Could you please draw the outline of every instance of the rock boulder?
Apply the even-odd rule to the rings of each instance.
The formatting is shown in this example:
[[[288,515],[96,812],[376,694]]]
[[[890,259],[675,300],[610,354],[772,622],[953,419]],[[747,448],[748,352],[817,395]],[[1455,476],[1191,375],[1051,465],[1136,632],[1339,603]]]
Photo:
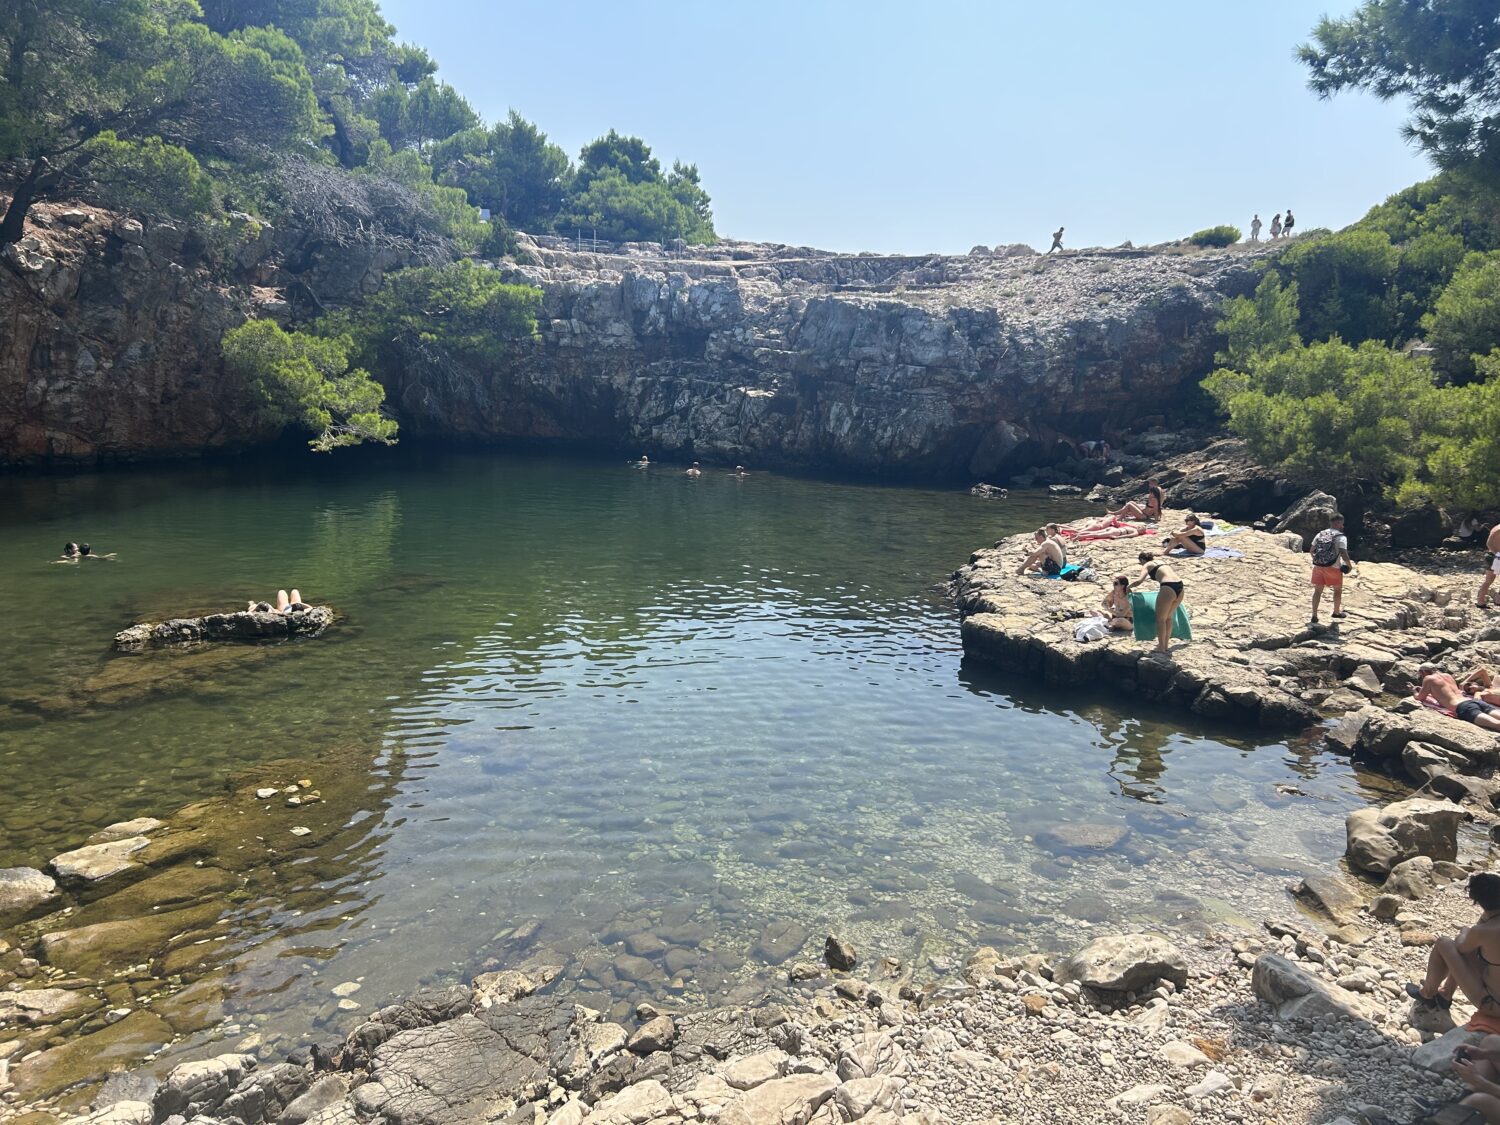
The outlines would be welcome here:
[[[0,868],[0,927],[11,925],[42,913],[59,901],[55,881],[49,876],[30,867]]]
[[[1076,982],[1100,991],[1113,992],[1131,992],[1165,978],[1181,988],[1187,981],[1187,965],[1182,953],[1166,939],[1150,934],[1127,934],[1099,938],[1063,962],[1055,977],[1061,983]]]
[[[1449,801],[1415,798],[1378,808],[1357,809],[1346,817],[1347,855],[1350,863],[1356,870],[1387,876],[1401,861],[1424,855],[1434,860],[1454,861],[1457,854],[1457,827],[1470,816],[1465,810]]]

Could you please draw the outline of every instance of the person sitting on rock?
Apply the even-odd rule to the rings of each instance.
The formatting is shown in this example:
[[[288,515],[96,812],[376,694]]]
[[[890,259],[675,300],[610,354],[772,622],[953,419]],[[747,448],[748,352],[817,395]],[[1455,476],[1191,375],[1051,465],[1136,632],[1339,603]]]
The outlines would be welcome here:
[[[1164,494],[1157,478],[1152,477],[1147,480],[1147,496],[1144,501],[1133,501],[1123,505],[1120,509],[1108,514],[1119,519],[1136,520],[1147,522],[1156,522],[1162,514],[1164,503]]]
[[[1129,578],[1125,575],[1116,575],[1110,589],[1101,605],[1108,620],[1108,628],[1112,631],[1131,631],[1133,627],[1133,614],[1129,597]]]
[[[1060,573],[1067,562],[1066,549],[1061,539],[1058,525],[1050,524],[1044,529],[1038,529],[1034,534],[1035,548],[1016,571],[1017,575],[1023,575],[1029,570],[1038,570],[1045,575],[1054,576]]]
[[[1163,546],[1170,550],[1180,548],[1184,550],[1190,555],[1203,555],[1206,549],[1206,534],[1195,514],[1188,514],[1182,529],[1171,534],[1162,540]]]
[[[1429,1008],[1449,1008],[1455,991],[1461,991],[1476,1010],[1466,1025],[1467,1030],[1487,1035],[1477,1046],[1460,1046],[1454,1053],[1454,1074],[1474,1092],[1461,1103],[1482,1113],[1486,1121],[1500,1122],[1500,1011],[1500,884],[1500,875],[1484,872],[1470,876],[1467,888],[1470,899],[1483,910],[1478,922],[1459,931],[1457,938],[1443,937],[1431,947],[1425,979],[1419,986],[1408,982],[1405,990],[1419,1005]]]
[[[701,476],[701,472],[700,463],[695,461],[686,471],[685,475],[695,478]]]
[[[249,602],[247,608],[247,612],[268,612],[287,613],[302,612],[307,610],[311,607],[303,603],[299,591],[294,588],[289,592],[283,589],[277,591],[276,602],[274,606],[267,602]]]
[[[1440,708],[1450,711],[1460,720],[1471,723],[1485,730],[1500,732],[1500,707],[1484,700],[1470,697],[1461,690],[1454,677],[1444,672],[1435,664],[1424,663],[1419,670],[1421,681],[1415,692],[1417,703],[1433,702]]]

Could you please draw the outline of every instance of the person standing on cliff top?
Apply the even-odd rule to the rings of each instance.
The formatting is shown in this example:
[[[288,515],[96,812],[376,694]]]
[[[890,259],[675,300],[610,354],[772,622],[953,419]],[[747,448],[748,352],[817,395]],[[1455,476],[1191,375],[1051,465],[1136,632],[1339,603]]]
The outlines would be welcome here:
[[[1276,240],[1282,233],[1282,222],[1280,213],[1277,213],[1273,218],[1270,225],[1270,240]]]
[[[1287,209],[1283,223],[1283,236],[1290,238],[1292,235],[1292,231],[1295,221],[1293,214],[1290,209]]]
[[[1065,227],[1060,226],[1057,231],[1052,234],[1052,243],[1046,254],[1049,254],[1055,251],[1063,250],[1062,241]]]
[[[1258,242],[1263,223],[1259,218],[1257,212],[1253,217],[1250,227],[1251,232],[1250,239],[1251,242]]]
[[[1344,530],[1344,519],[1340,513],[1334,513],[1330,518],[1330,526],[1314,536],[1309,550],[1313,569],[1311,579],[1313,590],[1310,624],[1319,624],[1318,610],[1324,588],[1333,590],[1333,619],[1341,619],[1346,617],[1341,605],[1343,578],[1353,567]]]
[[[1489,554],[1485,572],[1477,595],[1476,604],[1478,608],[1488,608],[1488,597],[1490,589],[1500,571],[1500,522],[1489,530],[1486,542],[1486,548]]]

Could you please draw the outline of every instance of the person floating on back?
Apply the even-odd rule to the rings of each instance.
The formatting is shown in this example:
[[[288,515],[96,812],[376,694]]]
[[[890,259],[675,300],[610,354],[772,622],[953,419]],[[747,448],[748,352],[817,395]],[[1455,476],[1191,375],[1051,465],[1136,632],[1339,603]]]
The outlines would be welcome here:
[[[1295,221],[1292,213],[1289,208],[1285,214],[1282,229],[1283,236],[1288,238],[1292,236],[1292,231]]]
[[[1318,612],[1323,590],[1327,588],[1333,590],[1333,619],[1341,619],[1346,617],[1341,605],[1343,579],[1354,567],[1348,552],[1348,543],[1344,531],[1344,519],[1340,513],[1334,513],[1330,518],[1330,526],[1313,537],[1310,549],[1312,568],[1311,580],[1313,591],[1310,624],[1319,624]]]
[[[1278,212],[1273,218],[1270,225],[1270,240],[1276,240],[1282,234],[1282,222],[1280,214]]]
[[[1258,242],[1263,223],[1259,218],[1258,213],[1256,213],[1253,218],[1250,227],[1251,232],[1250,237],[1250,242]]]
[[[1046,254],[1049,254],[1055,251],[1059,251],[1063,249],[1062,242],[1065,227],[1060,226],[1052,235],[1052,243]]]

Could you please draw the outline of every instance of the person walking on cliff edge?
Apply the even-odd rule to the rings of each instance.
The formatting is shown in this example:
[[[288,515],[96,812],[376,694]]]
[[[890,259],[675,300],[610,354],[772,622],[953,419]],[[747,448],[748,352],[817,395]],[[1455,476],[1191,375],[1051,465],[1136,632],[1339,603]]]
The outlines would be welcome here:
[[[1055,251],[1063,250],[1062,241],[1065,227],[1060,226],[1057,231],[1052,234],[1052,243],[1046,254],[1049,254]]]
[[[1262,228],[1262,222],[1259,217],[1257,212],[1253,217],[1250,227],[1251,232],[1250,239],[1252,243],[1259,241],[1260,232]]]

